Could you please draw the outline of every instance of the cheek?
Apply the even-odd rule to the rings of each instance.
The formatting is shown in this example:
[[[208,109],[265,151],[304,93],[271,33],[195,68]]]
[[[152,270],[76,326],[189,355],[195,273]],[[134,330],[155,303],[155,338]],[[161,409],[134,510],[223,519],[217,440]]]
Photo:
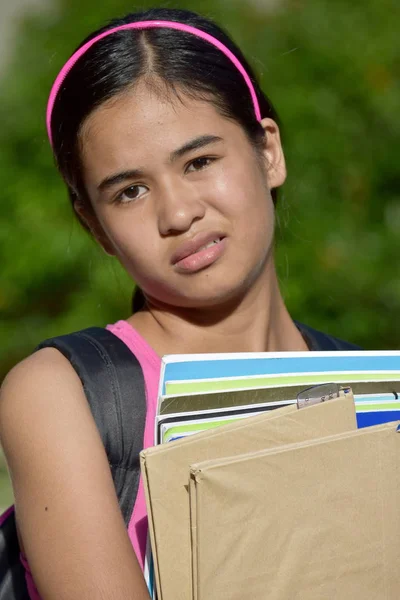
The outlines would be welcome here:
[[[274,211],[272,199],[264,177],[257,166],[243,164],[241,169],[225,173],[217,182],[217,189],[223,210],[227,216],[235,217],[243,231],[246,227],[256,227],[265,232],[265,227],[270,228],[274,220]]]
[[[116,252],[117,256],[125,267],[130,269],[130,271],[140,269],[142,264],[144,269],[158,252],[157,243],[157,237],[148,219],[144,219],[139,211],[123,208],[112,215],[104,216],[103,223],[104,230],[112,245]]]

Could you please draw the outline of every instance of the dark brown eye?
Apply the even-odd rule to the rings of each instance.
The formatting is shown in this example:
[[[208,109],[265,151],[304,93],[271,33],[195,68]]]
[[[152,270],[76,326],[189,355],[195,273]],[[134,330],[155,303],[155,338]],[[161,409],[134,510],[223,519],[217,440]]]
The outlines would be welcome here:
[[[199,171],[209,166],[209,164],[215,160],[210,157],[200,157],[195,159],[190,163],[188,167],[188,171]],[[190,168],[193,167],[192,169]]]
[[[140,193],[141,188],[147,191],[147,187],[143,185],[132,185],[127,188],[120,193],[116,200],[121,203],[127,203],[135,200],[141,197],[144,192]]]
[[[135,185],[128,188],[123,192],[123,195],[130,199],[134,199],[138,197],[138,188],[140,187]]]

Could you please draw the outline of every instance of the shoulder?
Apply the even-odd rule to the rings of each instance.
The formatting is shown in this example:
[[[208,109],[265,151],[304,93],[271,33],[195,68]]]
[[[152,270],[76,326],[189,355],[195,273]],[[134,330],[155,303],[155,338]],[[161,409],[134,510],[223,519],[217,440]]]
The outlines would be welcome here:
[[[46,347],[35,352],[20,362],[9,371],[2,384],[0,390],[0,397],[2,401],[11,391],[21,391],[26,387],[33,390],[48,383],[52,384],[63,385],[80,382],[70,362],[57,349],[50,347]]]
[[[7,448],[8,444],[21,443],[21,431],[28,431],[32,434],[36,427],[40,429],[53,422],[59,422],[62,417],[66,418],[68,413],[68,420],[78,413],[81,415],[83,411],[88,412],[86,400],[81,382],[70,362],[56,348],[44,348],[34,353],[13,367],[4,380],[0,389],[0,436],[2,444]]]
[[[328,334],[315,329],[307,325],[294,321],[297,327],[305,339],[308,345],[310,350],[317,351],[351,351],[362,350],[362,348],[350,342],[345,341]]]
[[[50,347],[45,347],[36,351],[13,367],[6,376],[0,388],[2,398],[11,389],[18,388],[20,389],[26,386],[33,388],[39,383],[44,385],[48,382],[56,383],[62,385],[66,383],[79,382],[77,375],[69,360],[60,352],[56,348]]]

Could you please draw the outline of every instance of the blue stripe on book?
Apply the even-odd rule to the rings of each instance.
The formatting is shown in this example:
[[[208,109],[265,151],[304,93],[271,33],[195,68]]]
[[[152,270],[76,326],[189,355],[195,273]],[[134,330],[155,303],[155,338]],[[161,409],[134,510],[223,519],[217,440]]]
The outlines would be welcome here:
[[[154,583],[154,565],[153,558],[152,554],[150,554],[149,567],[149,590],[151,598],[155,599],[156,597],[156,593]]]
[[[275,374],[342,371],[400,371],[400,352],[397,356],[357,356],[301,357],[263,358],[208,360],[180,362],[167,363],[165,367],[164,381],[175,381],[205,379],[210,378],[234,377]]]
[[[358,428],[362,428],[376,425],[400,420],[400,411],[398,410],[396,411],[388,411],[366,412],[356,414]]]

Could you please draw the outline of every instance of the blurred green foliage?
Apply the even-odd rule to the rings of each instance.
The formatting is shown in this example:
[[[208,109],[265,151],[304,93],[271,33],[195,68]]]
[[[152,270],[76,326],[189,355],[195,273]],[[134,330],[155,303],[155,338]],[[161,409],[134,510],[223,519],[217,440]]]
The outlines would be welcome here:
[[[262,77],[263,85],[281,115],[289,174],[278,208],[277,261],[282,288],[292,317],[368,348],[388,349],[400,347],[400,282],[398,262],[400,246],[400,173],[396,152],[400,138],[399,24],[400,4],[395,0],[289,0],[246,3],[237,0],[183,1],[166,4],[193,9],[213,17],[232,34]],[[44,127],[45,104],[51,83],[67,57],[86,34],[112,17],[158,3],[127,0],[61,0],[58,10],[22,19],[13,59],[0,84],[0,247],[1,265],[0,308],[0,377],[44,338],[92,325],[101,325],[128,315],[133,284],[118,265],[99,250],[74,219],[62,183],[54,166]]]

